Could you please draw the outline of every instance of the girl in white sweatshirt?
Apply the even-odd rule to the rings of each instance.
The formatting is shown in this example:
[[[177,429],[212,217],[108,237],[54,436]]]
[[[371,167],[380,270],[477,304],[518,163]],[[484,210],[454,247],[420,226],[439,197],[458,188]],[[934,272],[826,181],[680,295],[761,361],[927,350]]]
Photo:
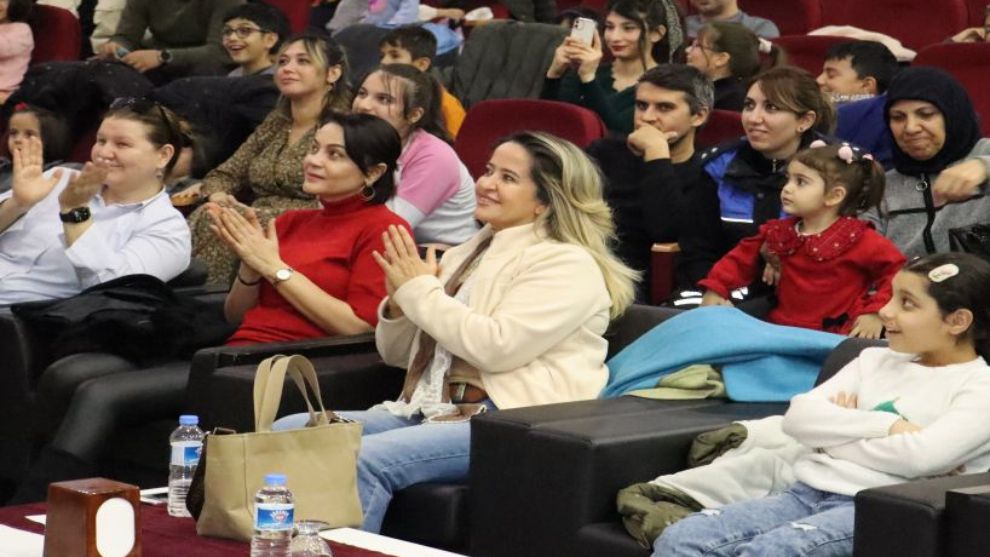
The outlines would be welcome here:
[[[815,450],[795,463],[796,483],[781,494],[694,514],[666,529],[654,544],[654,557],[701,556],[852,556],[855,494],[860,490],[928,477],[981,472],[990,468],[990,368],[984,358],[990,355],[990,263],[968,254],[946,253],[913,260],[893,278],[893,299],[880,311],[890,348],[870,348],[817,388],[793,398],[784,420],[784,431]]]

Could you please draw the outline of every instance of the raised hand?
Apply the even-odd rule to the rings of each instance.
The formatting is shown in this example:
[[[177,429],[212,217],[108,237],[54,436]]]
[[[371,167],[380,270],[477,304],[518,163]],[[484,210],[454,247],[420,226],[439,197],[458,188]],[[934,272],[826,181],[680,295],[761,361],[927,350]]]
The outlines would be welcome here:
[[[386,288],[390,296],[404,284],[410,280],[422,275],[438,276],[439,272],[435,248],[429,247],[426,260],[420,258],[416,244],[405,228],[391,225],[386,233],[382,234],[385,251],[384,256],[377,251],[373,252],[373,256],[386,275]]]
[[[243,216],[234,208],[224,207],[209,202],[206,209],[213,223],[210,227],[216,235],[236,253],[244,264],[263,276],[269,276],[277,270],[286,266],[280,258],[278,241],[274,218],[269,222],[267,228],[262,227],[255,211],[249,208],[245,211]]]
[[[89,201],[102,189],[108,171],[106,167],[89,162],[84,167],[81,172],[72,178],[69,183],[59,196],[59,205],[64,212],[77,207],[88,205]]]
[[[642,125],[627,136],[627,145],[631,152],[639,156],[643,157],[646,162],[663,159],[670,159],[670,154],[669,142],[676,138],[676,132],[668,132],[662,131],[650,125]]]
[[[11,202],[25,211],[29,209],[50,194],[64,173],[61,169],[56,169],[48,178],[43,175],[43,145],[38,137],[30,137],[23,143],[21,148],[16,148],[12,154],[13,159],[12,192]]]

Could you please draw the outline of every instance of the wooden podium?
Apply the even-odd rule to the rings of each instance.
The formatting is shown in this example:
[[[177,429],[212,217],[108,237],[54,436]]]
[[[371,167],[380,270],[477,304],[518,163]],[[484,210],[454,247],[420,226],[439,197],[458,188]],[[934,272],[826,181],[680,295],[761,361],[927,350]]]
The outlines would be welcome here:
[[[139,487],[102,478],[92,478],[80,480],[51,483],[48,490],[48,511],[45,530],[44,557],[141,557]]]

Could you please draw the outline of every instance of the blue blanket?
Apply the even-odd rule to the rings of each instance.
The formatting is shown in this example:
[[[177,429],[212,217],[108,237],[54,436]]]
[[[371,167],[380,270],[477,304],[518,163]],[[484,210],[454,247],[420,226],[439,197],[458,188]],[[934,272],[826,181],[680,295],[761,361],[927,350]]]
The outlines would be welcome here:
[[[753,402],[780,402],[811,389],[823,363],[832,349],[846,337],[838,335],[805,329],[775,325],[758,320],[735,308],[723,306],[712,306],[688,311],[664,322],[647,332],[608,361],[609,381],[600,396],[604,398],[616,397],[631,391],[655,386],[661,377],[693,364],[700,363],[722,366],[722,373],[728,396],[731,400]]]

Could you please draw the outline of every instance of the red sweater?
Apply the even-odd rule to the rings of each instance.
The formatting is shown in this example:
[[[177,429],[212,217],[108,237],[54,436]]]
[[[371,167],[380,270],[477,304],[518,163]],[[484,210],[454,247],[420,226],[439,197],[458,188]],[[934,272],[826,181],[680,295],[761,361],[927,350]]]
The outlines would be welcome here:
[[[768,249],[780,257],[781,275],[777,289],[778,305],[769,313],[768,321],[779,324],[848,334],[858,316],[879,311],[890,299],[892,278],[905,262],[905,258],[893,243],[876,232],[866,223],[851,217],[842,217],[822,233],[804,236],[796,233],[797,217],[767,221],[761,226],[757,235],[745,239],[715,264],[707,277],[698,284],[728,299],[731,290],[750,284],[762,269],[759,251],[765,242]]]
[[[291,267],[332,296],[349,304],[357,316],[374,327],[377,323],[377,307],[386,294],[383,273],[371,255],[374,250],[384,253],[381,235],[392,224],[408,228],[406,222],[383,205],[368,205],[358,195],[335,203],[323,202],[323,210],[298,210],[286,212],[276,220],[280,257]],[[296,340],[329,336],[326,332],[310,321],[287,301],[266,281],[262,281],[257,304],[246,313],[242,324],[228,341],[228,346]]]

